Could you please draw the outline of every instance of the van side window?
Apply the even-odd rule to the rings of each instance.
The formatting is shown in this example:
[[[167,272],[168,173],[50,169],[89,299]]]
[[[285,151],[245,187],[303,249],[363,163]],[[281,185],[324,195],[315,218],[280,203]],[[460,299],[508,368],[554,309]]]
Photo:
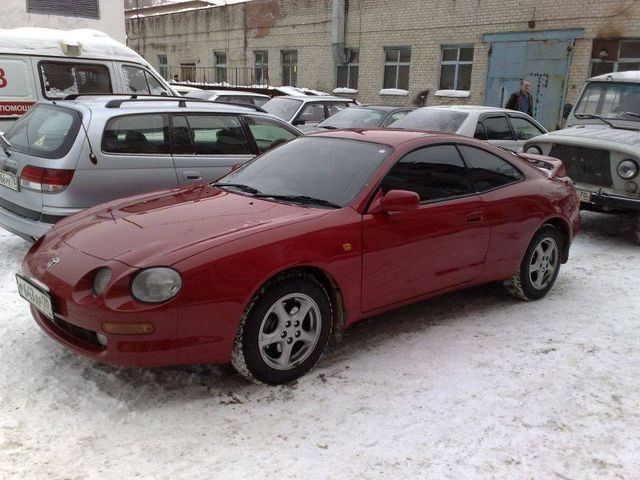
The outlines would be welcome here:
[[[122,67],[125,80],[125,87],[129,93],[138,94],[167,95],[170,94],[165,87],[154,77],[148,72],[145,69],[128,65],[123,65]]]
[[[169,128],[167,116],[162,114],[140,114],[138,115],[130,115],[112,118],[106,125],[102,141],[102,151],[109,153],[130,153],[145,154],[170,153]]]
[[[109,70],[107,66],[99,64],[93,64],[58,62],[49,62],[41,61],[39,66],[45,98],[50,99],[63,98],[68,95],[75,94],[104,94],[113,93]]]

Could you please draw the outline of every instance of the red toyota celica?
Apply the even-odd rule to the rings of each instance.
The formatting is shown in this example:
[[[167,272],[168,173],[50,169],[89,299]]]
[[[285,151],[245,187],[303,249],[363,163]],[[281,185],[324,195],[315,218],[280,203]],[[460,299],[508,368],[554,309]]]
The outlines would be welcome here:
[[[34,319],[54,339],[76,352],[102,362],[132,366],[155,366],[198,363],[231,363],[246,379],[274,384],[290,381],[307,372],[319,360],[331,336],[364,318],[445,292],[501,280],[509,292],[524,300],[540,300],[552,287],[580,224],[577,194],[560,161],[548,157],[512,154],[475,139],[433,132],[383,129],[334,131],[299,138],[268,152],[215,183],[137,196],[101,205],[62,221],[31,247],[17,276],[19,293],[30,302]]]

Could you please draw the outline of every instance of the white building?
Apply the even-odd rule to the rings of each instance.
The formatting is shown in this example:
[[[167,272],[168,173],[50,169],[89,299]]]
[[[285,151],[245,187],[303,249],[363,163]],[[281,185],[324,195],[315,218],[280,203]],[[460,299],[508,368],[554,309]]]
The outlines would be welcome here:
[[[65,30],[83,28],[89,28],[99,30],[107,34],[119,42],[126,43],[124,12],[124,0],[2,0],[2,14],[0,18],[0,28],[6,29],[29,26],[60,29]]]

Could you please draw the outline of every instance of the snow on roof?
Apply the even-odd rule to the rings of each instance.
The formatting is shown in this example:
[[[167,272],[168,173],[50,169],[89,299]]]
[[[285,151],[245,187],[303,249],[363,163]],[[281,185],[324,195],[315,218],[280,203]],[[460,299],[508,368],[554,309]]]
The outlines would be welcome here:
[[[615,72],[604,74],[590,78],[588,81],[615,81],[619,82],[640,83],[640,71],[625,71],[623,72]]]
[[[92,29],[61,30],[31,27],[22,27],[13,29],[0,29],[0,53],[9,53],[29,55],[100,59],[111,60],[124,60],[147,64],[145,60],[134,51],[100,31]]]

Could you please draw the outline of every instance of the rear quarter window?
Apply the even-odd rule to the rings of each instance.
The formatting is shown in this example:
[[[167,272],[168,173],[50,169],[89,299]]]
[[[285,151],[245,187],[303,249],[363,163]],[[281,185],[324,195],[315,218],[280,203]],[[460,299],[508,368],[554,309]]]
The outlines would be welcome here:
[[[458,147],[462,154],[467,165],[470,176],[475,187],[478,192],[484,192],[514,183],[524,179],[524,175],[519,170],[509,163],[501,158],[491,153],[481,149],[464,145],[459,145]]]
[[[75,140],[80,129],[81,115],[77,111],[54,105],[40,104],[34,107],[26,114],[19,118],[6,134],[6,138],[11,144],[12,149],[19,152],[42,158],[56,159],[64,157],[69,151]]]

